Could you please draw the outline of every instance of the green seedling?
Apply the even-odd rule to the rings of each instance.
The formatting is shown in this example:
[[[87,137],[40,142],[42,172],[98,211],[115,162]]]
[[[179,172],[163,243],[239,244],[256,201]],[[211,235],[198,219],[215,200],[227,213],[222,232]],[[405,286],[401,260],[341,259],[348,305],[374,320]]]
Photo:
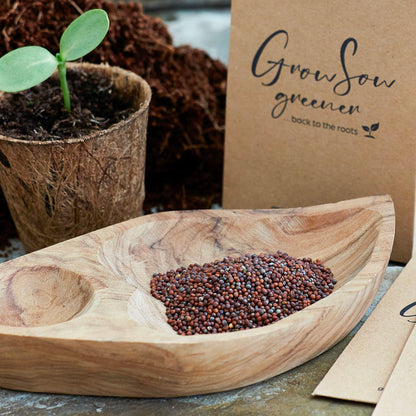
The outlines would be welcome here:
[[[98,46],[107,34],[109,26],[108,14],[102,9],[93,9],[82,14],[69,25],[60,38],[59,52],[55,56],[46,49],[39,46],[25,46],[9,52],[0,58],[0,90],[7,92],[19,92],[33,87],[49,78],[57,68],[60,80],[65,108],[70,112],[71,108],[70,98],[66,75],[66,62],[74,61],[86,55]]]

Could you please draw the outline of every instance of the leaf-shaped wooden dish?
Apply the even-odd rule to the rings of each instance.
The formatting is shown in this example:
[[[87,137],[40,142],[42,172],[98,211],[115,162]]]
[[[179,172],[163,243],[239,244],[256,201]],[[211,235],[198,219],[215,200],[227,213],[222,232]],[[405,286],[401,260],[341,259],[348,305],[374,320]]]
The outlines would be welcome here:
[[[305,208],[273,210],[208,210],[158,213],[127,221],[18,258],[0,265],[0,387],[41,392],[146,397],[174,396],[214,392],[240,387],[271,377],[303,363],[328,349],[342,338],[356,325],[371,303],[385,272],[391,251],[394,234],[394,211],[391,199],[385,195]],[[164,306],[150,295],[149,283],[154,272],[163,272],[181,266],[250,253],[273,252],[283,250],[293,256],[319,258],[331,268],[337,281],[334,293],[303,310],[269,326],[230,333],[186,336],[177,335],[166,322]]]

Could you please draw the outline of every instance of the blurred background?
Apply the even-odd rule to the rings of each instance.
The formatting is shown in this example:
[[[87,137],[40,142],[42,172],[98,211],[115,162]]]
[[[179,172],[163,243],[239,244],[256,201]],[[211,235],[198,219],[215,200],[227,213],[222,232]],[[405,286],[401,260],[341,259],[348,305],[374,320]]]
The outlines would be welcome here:
[[[143,4],[145,10],[154,10],[170,8],[170,9],[181,8],[221,7],[229,7],[231,3],[231,0],[140,0],[142,1],[137,0],[134,2]],[[116,2],[123,2],[123,0],[116,0]]]

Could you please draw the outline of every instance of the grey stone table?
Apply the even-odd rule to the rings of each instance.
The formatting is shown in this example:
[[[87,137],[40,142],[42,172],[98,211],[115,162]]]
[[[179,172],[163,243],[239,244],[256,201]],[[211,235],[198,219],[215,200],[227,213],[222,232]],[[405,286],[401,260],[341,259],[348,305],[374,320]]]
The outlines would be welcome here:
[[[298,416],[315,415],[363,416],[372,414],[373,405],[347,402],[314,397],[310,395],[386,291],[402,270],[402,266],[390,265],[379,290],[369,310],[360,323],[347,337],[331,349],[318,357],[292,370],[260,383],[243,388],[221,393],[177,398],[159,399],[141,399],[43,394],[13,391],[0,388],[0,416],[54,415],[65,416],[81,416],[104,415],[135,416],[139,415],[156,416],[168,415],[173,416],[186,415],[193,416],[228,415],[233,416],[242,415],[265,416],[294,415]],[[0,263],[24,254],[23,250],[18,240],[12,240],[9,248],[0,253]]]

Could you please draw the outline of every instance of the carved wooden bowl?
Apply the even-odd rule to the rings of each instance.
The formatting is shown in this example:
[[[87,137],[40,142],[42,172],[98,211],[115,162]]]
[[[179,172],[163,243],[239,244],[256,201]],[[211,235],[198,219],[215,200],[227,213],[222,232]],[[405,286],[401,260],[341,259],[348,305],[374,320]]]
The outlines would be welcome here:
[[[269,378],[299,365],[325,351],[349,333],[368,309],[384,275],[391,251],[394,234],[394,212],[392,200],[385,195],[305,208],[270,210],[213,210],[166,212],[141,217],[96,231],[24,256],[0,265],[0,387],[40,392],[141,397],[177,396],[221,391],[241,387]],[[286,251],[290,256],[320,258],[333,272],[337,283],[332,294],[301,311],[270,325],[259,328],[220,334],[180,336],[167,324],[164,306],[150,295],[149,283],[154,272],[162,272],[192,263],[203,263],[229,256],[239,256],[248,253],[273,253],[278,250]]]

